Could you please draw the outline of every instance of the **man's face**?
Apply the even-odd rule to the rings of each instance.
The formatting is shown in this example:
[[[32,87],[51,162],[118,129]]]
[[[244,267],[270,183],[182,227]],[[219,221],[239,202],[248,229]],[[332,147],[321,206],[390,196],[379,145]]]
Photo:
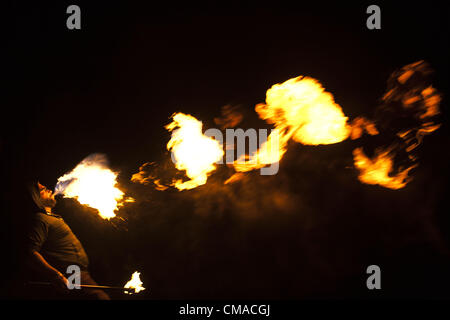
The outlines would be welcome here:
[[[53,207],[56,205],[56,201],[54,197],[53,192],[38,182],[38,186],[41,200],[44,206],[49,207]]]

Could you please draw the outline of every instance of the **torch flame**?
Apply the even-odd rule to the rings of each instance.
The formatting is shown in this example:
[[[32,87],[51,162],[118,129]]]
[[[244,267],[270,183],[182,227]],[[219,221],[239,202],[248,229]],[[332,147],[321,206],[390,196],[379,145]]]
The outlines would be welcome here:
[[[67,198],[75,198],[79,203],[98,210],[100,216],[104,219],[110,219],[115,217],[115,211],[122,205],[123,201],[128,202],[134,202],[132,198],[124,198],[124,193],[116,187],[117,183],[117,174],[108,168],[106,158],[102,155],[96,154],[85,159],[74,168],[71,172],[66,174],[59,178],[56,187],[56,194],[61,193]]]
[[[173,115],[173,122],[166,126],[165,128],[172,132],[172,136],[167,145],[167,149],[172,152],[173,159],[178,170],[184,170],[190,179],[189,181],[176,180],[173,185],[179,190],[190,189],[206,183],[208,175],[216,168],[214,164],[222,159],[224,152],[219,142],[213,138],[202,135],[202,122],[192,116],[181,113],[177,113]]]
[[[133,273],[131,279],[125,284],[124,288],[129,289],[134,289],[134,293],[138,293],[141,291],[145,290],[146,289],[142,286],[143,282],[140,279],[140,273],[136,271],[136,272]],[[133,293],[129,291],[125,291],[125,293],[129,294],[133,294]]]

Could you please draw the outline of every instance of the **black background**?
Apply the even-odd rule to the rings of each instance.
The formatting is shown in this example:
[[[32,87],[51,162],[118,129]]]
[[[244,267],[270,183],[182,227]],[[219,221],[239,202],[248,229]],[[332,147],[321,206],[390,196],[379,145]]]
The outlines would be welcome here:
[[[419,6],[409,2],[396,2],[395,6],[382,3],[382,30],[367,30],[365,10],[369,4],[315,3],[203,4],[158,4],[77,2],[82,12],[82,30],[67,30],[65,9],[73,2],[62,2],[6,5],[5,14],[11,19],[7,44],[7,99],[2,118],[3,203],[4,269],[8,275],[3,294],[5,298],[25,298],[28,292],[20,289],[27,272],[21,257],[24,231],[31,213],[24,182],[36,178],[52,188],[58,178],[91,153],[106,153],[113,169],[120,171],[120,186],[139,201],[121,210],[126,222],[114,226],[71,200],[61,200],[57,207],[84,245],[90,257],[92,276],[101,284],[122,285],[138,269],[148,290],[136,297],[114,296],[123,299],[288,298],[395,297],[448,297],[450,257],[448,251],[450,232],[446,192],[448,177],[448,113],[446,96],[448,69],[448,15],[443,5],[429,1]],[[246,116],[244,127],[268,127],[252,110],[255,104],[264,101],[266,90],[272,85],[299,75],[307,75],[320,80],[349,118],[371,115],[385,89],[388,76],[396,69],[421,59],[428,61],[435,71],[433,85],[444,94],[442,104],[442,128],[426,138],[420,150],[420,167],[414,172],[414,179],[405,189],[393,190],[360,184],[352,167],[351,151],[359,141],[315,148],[292,145],[281,163],[280,173],[272,177],[262,177],[255,173],[239,186],[222,187],[224,171],[219,170],[206,186],[182,193],[176,191],[158,192],[129,182],[130,177],[146,161],[164,162],[167,158],[166,144],[170,137],[164,126],[175,111],[190,113],[203,121],[206,128],[214,126],[213,120],[225,104],[239,105]],[[382,291],[374,292],[366,290],[366,270],[371,263],[382,268]]]

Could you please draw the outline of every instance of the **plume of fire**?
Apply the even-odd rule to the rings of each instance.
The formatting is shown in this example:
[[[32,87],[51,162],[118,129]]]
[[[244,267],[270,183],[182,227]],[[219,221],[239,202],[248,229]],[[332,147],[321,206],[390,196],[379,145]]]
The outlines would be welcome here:
[[[388,89],[382,98],[383,103],[378,109],[380,121],[384,126],[386,131],[397,130],[396,135],[401,141],[385,148],[379,149],[374,159],[370,159],[366,156],[361,147],[353,151],[355,167],[360,171],[359,180],[368,184],[376,184],[393,189],[403,188],[412,178],[408,176],[409,171],[417,166],[417,157],[413,152],[422,143],[423,137],[437,130],[441,125],[436,123],[434,117],[439,114],[440,94],[429,83],[428,76],[433,72],[425,61],[419,61],[405,66],[391,75],[388,81]],[[407,153],[410,164],[409,167],[400,170],[397,174],[393,174],[393,158],[401,149]],[[399,127],[396,123],[406,119],[407,124]]]
[[[55,190],[55,194],[62,194],[66,198],[74,198],[81,204],[85,205],[98,210],[99,215],[104,219],[110,219],[116,216],[115,211],[125,202],[133,202],[135,199],[124,197],[124,193],[117,186],[117,174],[108,168],[107,160],[105,156],[101,154],[95,154],[86,158],[80,163],[70,172],[59,178]]]
[[[202,130],[202,122],[192,116],[181,113],[177,113],[172,116],[173,121],[164,128],[172,132],[171,138],[167,145],[167,149],[172,152],[173,159],[178,170],[185,171],[186,175],[191,180],[185,181],[178,179],[173,182],[173,186],[180,190],[191,189],[206,183],[208,175],[216,169],[215,163],[222,159],[224,152],[220,143],[213,138],[203,135]]]
[[[330,144],[342,141],[348,137],[351,131],[351,127],[347,124],[347,120],[340,106],[334,102],[332,94],[326,91],[316,79],[300,76],[295,78],[288,80],[281,84],[276,84],[269,89],[266,94],[266,104],[258,104],[255,109],[261,119],[265,120],[269,123],[273,123],[280,132],[285,134],[280,137],[284,140],[291,137],[295,141],[303,144],[310,145]]]
[[[266,93],[266,102],[256,105],[255,109],[260,118],[273,125],[274,129],[257,151],[252,154],[241,155],[233,164],[236,174],[226,180],[224,184],[236,182],[243,177],[242,173],[280,162],[287,150],[287,145],[290,140],[306,145],[325,145],[338,143],[350,138],[354,140],[359,138],[365,133],[370,135],[387,134],[395,130],[394,135],[402,141],[395,142],[388,146],[379,147],[374,159],[370,159],[365,155],[362,148],[354,149],[353,154],[355,166],[360,172],[359,180],[364,183],[375,184],[394,189],[402,188],[411,180],[407,173],[418,164],[414,163],[398,172],[394,168],[394,158],[400,149],[404,149],[412,162],[418,158],[412,153],[421,142],[424,136],[437,130],[440,125],[434,122],[433,117],[439,114],[440,95],[428,82],[427,77],[432,71],[424,61],[418,61],[393,73],[388,80],[388,90],[382,98],[382,105],[377,108],[377,113],[381,115],[376,122],[362,117],[357,117],[350,123],[340,107],[334,100],[333,95],[325,90],[318,80],[308,77],[300,76],[272,86]],[[172,137],[167,146],[175,161],[177,170],[185,171],[190,180],[184,182],[180,180],[173,180],[172,184],[180,190],[191,189],[206,183],[208,175],[215,170],[215,163],[223,157],[223,151],[219,142],[202,134],[202,123],[190,115],[180,113],[173,115],[173,122],[165,127],[172,132]],[[223,118],[216,118],[215,122],[223,128],[236,125],[242,121],[243,116],[232,107],[227,107],[222,110]],[[133,175],[132,181],[148,184],[151,180],[159,191],[167,187],[154,177],[149,175],[142,166],[138,174]],[[396,128],[397,123],[407,123],[402,128]]]
[[[240,172],[250,171],[281,160],[287,148],[287,144],[290,139],[306,145],[331,144],[341,142],[349,137],[353,140],[360,138],[365,131],[370,135],[376,135],[380,133],[374,122],[363,117],[356,117],[350,125],[340,106],[334,102],[332,94],[327,92],[316,79],[300,76],[272,86],[266,93],[266,104],[258,104],[255,109],[260,118],[274,125],[276,129],[253,155],[244,155],[234,163],[235,171]],[[362,148],[358,148],[353,151],[355,167],[360,171],[359,180],[364,183],[371,184],[377,184],[387,188],[396,189],[404,187],[411,179],[407,174],[418,165],[414,163],[394,174],[393,160],[399,148],[404,148],[410,160],[414,162],[418,158],[411,152],[421,143],[424,136],[437,130],[440,126],[433,121],[433,117],[439,114],[440,95],[428,82],[426,77],[432,72],[428,65],[423,61],[419,61],[405,66],[401,70],[393,73],[388,81],[388,91],[383,97],[383,105],[378,109],[386,111],[388,123],[394,122],[398,119],[412,119],[415,125],[408,125],[396,134],[404,142],[379,149],[373,159],[369,159],[364,153]],[[240,175],[227,179],[227,184],[239,179]]]
[[[140,273],[136,271],[136,272],[133,273],[131,279],[125,284],[124,288],[127,289],[134,289],[134,293],[138,293],[146,289],[142,286],[144,284],[143,283],[140,279]],[[132,292],[128,291],[123,291],[128,294],[133,294]]]
[[[275,130],[270,134],[266,142],[261,145],[260,149],[252,155],[242,155],[234,164],[236,171],[243,172],[261,168],[266,165],[280,161],[287,149],[287,144],[290,139],[306,145],[324,145],[337,143],[349,138],[356,139],[360,137],[365,129],[370,135],[379,134],[374,124],[365,118],[360,117],[356,119],[353,124],[349,124],[340,106],[334,100],[333,95],[324,89],[318,80],[308,77],[299,76],[288,80],[283,83],[274,85],[266,92],[266,103],[256,105],[255,109],[260,118],[275,126]]]

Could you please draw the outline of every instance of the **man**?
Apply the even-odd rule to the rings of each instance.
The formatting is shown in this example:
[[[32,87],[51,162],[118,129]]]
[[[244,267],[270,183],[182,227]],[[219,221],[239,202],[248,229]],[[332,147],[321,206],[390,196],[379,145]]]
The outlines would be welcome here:
[[[68,297],[87,299],[109,300],[109,296],[103,290],[86,288],[69,290],[67,286],[68,281],[64,275],[68,266],[73,265],[79,266],[81,273],[81,284],[97,285],[88,272],[88,267],[89,261],[83,246],[64,221],[61,216],[57,215],[52,212],[52,208],[56,205],[56,201],[53,192],[38,182],[31,185],[31,194],[35,203],[39,207],[41,212],[37,213],[29,237],[30,246],[29,249],[30,253],[29,258],[31,266]]]

